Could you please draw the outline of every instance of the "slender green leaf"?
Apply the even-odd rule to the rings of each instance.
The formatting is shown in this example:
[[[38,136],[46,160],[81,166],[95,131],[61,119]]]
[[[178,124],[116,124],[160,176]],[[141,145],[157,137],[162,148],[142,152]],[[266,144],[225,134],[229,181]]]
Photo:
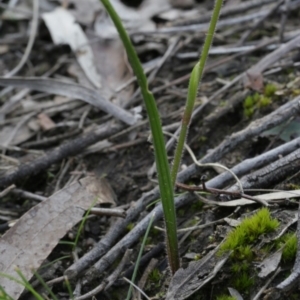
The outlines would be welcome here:
[[[145,104],[152,134],[158,177],[160,191],[165,219],[167,235],[167,251],[171,270],[173,274],[177,271],[180,265],[179,263],[178,246],[177,232],[176,215],[174,203],[174,199],[173,186],[171,180],[170,170],[166,152],[164,139],[162,131],[161,121],[159,115],[155,100],[152,93],[148,89],[148,83],[141,64],[135,50],[127,33],[122,24],[122,23],[114,9],[108,0],[101,0],[117,29],[127,53],[127,55],[140,87]]]
[[[49,294],[52,298],[54,300],[58,300],[58,299],[54,294],[50,288],[46,283],[42,277],[36,272],[34,271],[33,273],[38,280],[45,289]]]
[[[136,278],[139,265],[142,255],[146,242],[147,239],[153,222],[154,216],[154,212],[151,218],[150,218],[148,226],[142,242],[140,249],[135,266],[133,274],[131,280],[132,283],[134,283]],[[132,291],[132,285],[130,285],[127,296],[126,300],[130,300],[131,295]]]
[[[195,66],[192,71],[189,83],[186,105],[182,120],[181,129],[174,157],[173,165],[171,173],[172,183],[174,187],[176,179],[180,164],[184,148],[184,144],[186,140],[190,123],[195,101],[197,94],[198,86],[202,79],[203,74],[205,65],[208,57],[210,46],[211,48],[213,38],[220,13],[223,2],[223,0],[216,0],[215,5],[208,30],[203,48],[199,62]]]

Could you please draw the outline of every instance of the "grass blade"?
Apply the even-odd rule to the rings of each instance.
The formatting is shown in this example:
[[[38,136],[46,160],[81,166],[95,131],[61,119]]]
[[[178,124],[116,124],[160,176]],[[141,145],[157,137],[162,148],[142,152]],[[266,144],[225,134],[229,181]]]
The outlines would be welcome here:
[[[148,89],[148,83],[141,64],[135,50],[127,33],[123,26],[121,21],[114,9],[108,0],[101,0],[117,29],[127,53],[127,55],[133,70],[137,78],[145,104],[152,134],[158,177],[160,191],[165,219],[167,235],[167,251],[171,270],[173,274],[178,270],[179,266],[178,242],[177,235],[176,215],[174,203],[174,195],[169,166],[162,129],[161,122],[155,100],[153,94]]]
[[[198,63],[194,67],[192,71],[189,83],[187,100],[185,109],[182,120],[181,129],[174,157],[173,166],[171,172],[172,184],[175,185],[176,179],[180,164],[188,131],[196,97],[197,96],[198,86],[201,81],[205,65],[213,39],[213,38],[220,13],[223,2],[223,0],[216,0],[208,31],[206,37],[201,56]]]
[[[133,274],[131,280],[131,281],[134,285],[134,282],[136,278],[137,273],[139,265],[146,242],[147,239],[153,222],[154,216],[154,212],[152,216],[153,217],[151,217],[145,234],[141,245],[140,249],[135,266]],[[126,300],[130,300],[131,295],[132,291],[132,285],[130,285],[127,296]]]

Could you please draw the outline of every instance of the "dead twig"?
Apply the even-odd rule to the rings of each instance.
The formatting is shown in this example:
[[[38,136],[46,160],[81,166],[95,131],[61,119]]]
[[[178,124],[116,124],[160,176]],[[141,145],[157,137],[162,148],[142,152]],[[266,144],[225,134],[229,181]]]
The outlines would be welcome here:
[[[244,13],[248,10],[267,5],[273,2],[276,2],[276,0],[250,0],[252,1],[243,2],[238,5],[232,4],[234,5],[227,5],[222,8],[221,17],[222,18],[228,16],[234,15],[235,14]],[[211,16],[211,11],[208,12],[203,14],[201,11],[201,15],[194,19],[190,18],[188,23],[200,23],[207,22],[210,20]],[[178,25],[181,25],[181,21],[178,21],[179,22],[174,24]]]
[[[231,170],[234,173],[239,177],[243,176],[249,172],[260,168],[276,160],[281,156],[285,156],[294,151],[300,148],[300,137],[296,139],[275,148],[266,152],[255,157],[244,160],[240,163],[233,167]],[[205,183],[207,187],[223,188],[230,183],[233,179],[232,175],[228,172],[224,172]]]
[[[256,188],[271,186],[280,182],[295,173],[299,170],[300,162],[300,149],[298,149],[286,156],[248,175],[241,178],[241,182],[244,188],[246,189],[250,188],[255,185]],[[234,191],[238,189],[238,187],[235,183],[228,191]]]
[[[0,198],[4,197],[5,196],[11,192],[11,191],[15,189],[16,186],[13,184],[12,185],[8,187],[2,191],[0,193]]]
[[[126,213],[123,209],[113,208],[97,208],[95,207],[90,210],[90,212],[91,214],[101,216],[105,215],[108,216],[114,216],[124,218],[126,217]]]
[[[62,141],[64,141],[67,139],[69,139],[78,135],[82,132],[82,130],[78,128],[75,129],[70,131],[62,134],[59,134],[55,136],[48,138],[43,139],[38,141],[26,142],[22,144],[22,147],[27,148],[31,148],[35,149],[39,148],[48,147],[57,144]]]
[[[102,291],[102,290],[107,289],[113,284],[123,270],[126,263],[128,263],[129,258],[132,251],[131,249],[127,249],[119,265],[118,266],[110,276],[98,286],[94,289],[87,293],[81,296],[75,298],[75,300],[81,300],[88,299],[96,295]]]
[[[149,251],[143,255],[140,261],[140,264],[139,264],[141,268],[145,266],[153,257],[158,256],[163,252],[165,247],[164,243],[161,242],[159,243]],[[132,275],[134,270],[134,265],[132,265],[124,272],[123,276],[127,278],[131,278]]]
[[[127,211],[127,218],[123,220],[116,222],[115,226],[112,227],[104,239],[103,239],[86,255],[76,262],[65,271],[65,275],[71,278],[75,277],[94,262],[102,255],[101,259],[92,266],[87,272],[85,277],[88,282],[93,278],[96,278],[114,262],[116,258],[120,256],[124,249],[126,249],[136,241],[146,230],[150,219],[154,213],[153,223],[154,223],[161,219],[163,214],[161,204],[154,208],[155,209],[140,222],[122,239],[113,247],[111,249],[106,242],[111,242],[112,239],[116,239],[124,229],[123,224],[128,222],[128,218],[136,215],[136,206],[141,206],[148,205],[139,200],[135,207]],[[188,194],[186,194],[176,198],[176,208],[178,208],[192,202],[195,196]],[[148,193],[149,199],[144,200],[153,201],[153,193]],[[116,228],[119,228],[117,233],[111,231],[116,231]]]
[[[148,279],[149,275],[154,269],[156,266],[158,262],[158,260],[154,258],[152,258],[144,271],[144,272],[141,278],[138,283],[138,287],[142,290],[143,290],[145,286]],[[138,299],[141,300],[141,295],[142,294],[138,293]]]
[[[282,42],[284,38],[284,34],[287,18],[290,11],[290,7],[291,1],[289,0],[284,0],[285,3],[282,10],[281,15],[280,27],[279,36],[281,42]]]
[[[184,190],[193,192],[198,191],[202,191],[207,192],[212,194],[221,195],[223,194],[232,196],[233,197],[245,198],[246,199],[252,200],[265,206],[268,206],[268,203],[263,200],[256,198],[252,197],[241,192],[230,191],[213,188],[207,188],[203,180],[202,185],[202,187],[195,186],[191,186],[176,182],[176,186],[179,188]]]
[[[0,187],[5,187],[19,180],[28,176],[37,174],[43,170],[47,169],[53,164],[59,162],[65,158],[79,154],[87,147],[102,139],[104,139],[114,134],[124,127],[124,125],[110,122],[103,126],[93,132],[81,136],[76,139],[69,142],[51,151],[45,155],[29,163],[21,165],[17,170],[0,178]]]
[[[120,263],[113,273],[108,277],[106,281],[107,281],[107,286],[106,284],[105,290],[108,290],[115,282],[121,273],[124,269],[124,266],[128,263],[130,259],[130,255],[132,254],[132,250],[131,249],[127,249]]]
[[[49,198],[39,195],[20,189],[15,188],[12,192],[13,194],[19,197],[29,199],[35,201],[44,201],[48,199]]]

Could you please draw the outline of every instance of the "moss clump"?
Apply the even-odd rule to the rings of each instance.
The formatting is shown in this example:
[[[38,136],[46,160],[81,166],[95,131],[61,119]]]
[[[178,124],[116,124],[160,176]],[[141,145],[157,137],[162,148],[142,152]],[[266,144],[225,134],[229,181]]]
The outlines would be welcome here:
[[[204,205],[203,202],[199,201],[195,201],[197,202],[192,203],[191,208],[192,211],[194,212],[201,211]]]
[[[272,102],[272,101],[269,97],[263,96],[261,96],[259,102],[257,104],[258,107],[261,108],[269,106]]]
[[[207,141],[207,137],[203,136],[201,136],[198,138],[198,142],[203,143]]]
[[[134,223],[129,223],[126,227],[127,231],[131,231],[134,227],[135,226]]]
[[[247,261],[243,261],[241,262],[237,262],[232,264],[231,269],[233,273],[241,274],[239,273],[243,272],[247,272],[248,271],[250,266],[248,262]]]
[[[252,96],[247,96],[245,100],[244,99],[243,107],[246,108],[252,108],[255,104]]]
[[[196,217],[194,218],[193,218],[187,221],[186,222],[184,226],[187,227],[192,227],[197,225],[199,221],[199,219],[200,218]]]
[[[214,243],[216,241],[216,237],[214,235],[210,235],[208,238],[208,239],[210,243]]]
[[[217,297],[216,300],[236,300],[236,298],[228,295],[221,295]]]
[[[259,95],[260,94],[256,93],[255,94],[251,96],[252,95],[247,96],[243,103],[244,115],[248,118],[252,117],[253,114],[257,106],[258,101],[257,98],[257,96],[259,100]]]
[[[287,189],[293,190],[297,190],[300,189],[300,185],[291,183],[289,183],[286,185]]]
[[[252,249],[252,246],[261,235],[268,233],[276,229],[279,225],[279,221],[271,217],[270,211],[266,208],[261,208],[258,212],[251,216],[244,219],[241,224],[228,234],[226,240],[221,246],[219,252],[220,255],[228,251],[232,251],[231,259],[232,263],[231,268],[233,275],[231,279],[231,284],[238,290],[243,293],[248,293],[250,288],[254,283],[255,277],[250,269],[250,263],[255,257],[255,253]]]
[[[249,257],[251,249],[250,249],[249,245],[255,242],[260,235],[268,233],[274,230],[279,226],[279,221],[271,217],[269,210],[267,208],[263,208],[252,216],[244,219],[241,224],[229,233],[224,243],[221,245],[220,252],[223,253],[227,251],[234,251],[233,255],[238,257],[242,255]]]
[[[277,90],[277,88],[274,84],[270,84],[270,83],[266,85],[264,89],[264,94],[266,97],[270,97],[274,96]]]
[[[161,233],[162,232],[153,226],[150,230],[150,236],[155,237],[159,236]]]
[[[196,254],[194,257],[194,261],[199,261],[202,257],[200,254]]]
[[[264,92],[265,93],[261,94],[256,93],[252,95],[249,95],[244,101],[243,105],[244,111],[244,115],[249,118],[252,117],[253,113],[258,109],[269,106],[272,102],[272,98],[277,90],[276,86],[272,84],[267,84],[265,87]]]
[[[282,260],[285,262],[289,262],[294,260],[296,256],[297,248],[297,238],[295,233],[292,234],[290,233],[283,236],[282,244],[284,244],[284,246],[282,254]]]
[[[149,277],[148,278],[150,282],[155,283],[155,284],[160,282],[162,275],[158,269],[156,268],[155,268],[149,273]]]
[[[248,290],[254,283],[254,279],[250,277],[247,273],[248,272],[243,272],[236,277],[233,283],[233,285],[237,290],[242,291]]]
[[[180,217],[183,217],[185,214],[185,210],[184,209],[180,209],[177,211],[177,215]]]
[[[237,248],[236,249],[234,254],[236,259],[240,260],[241,261],[245,260],[248,261],[252,261],[253,259],[253,252],[250,245],[245,245],[247,246],[241,246]]]
[[[227,101],[220,101],[219,106],[221,107],[225,107],[227,105]]]
[[[265,245],[259,250],[260,255],[263,256],[267,255],[271,253],[273,248],[274,248],[274,243],[270,243]],[[275,243],[276,245],[276,240]]]

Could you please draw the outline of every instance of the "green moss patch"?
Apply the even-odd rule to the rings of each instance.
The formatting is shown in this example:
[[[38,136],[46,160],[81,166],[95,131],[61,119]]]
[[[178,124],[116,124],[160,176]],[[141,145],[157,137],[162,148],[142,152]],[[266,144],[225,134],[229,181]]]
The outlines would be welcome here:
[[[286,234],[282,237],[281,244],[282,246],[283,244],[282,260],[285,262],[290,262],[294,260],[296,256],[297,250],[297,238],[295,233],[288,233],[290,234]]]
[[[246,257],[250,257],[250,251],[251,253],[250,245],[256,241],[258,237],[262,235],[270,232],[275,230],[279,225],[279,221],[271,217],[269,210],[267,208],[263,208],[252,216],[244,219],[241,224],[229,233],[224,243],[221,245],[220,252],[223,253],[226,251],[234,251],[234,255],[238,256],[243,255]]]
[[[274,231],[279,225],[279,221],[271,216],[270,212],[267,208],[263,208],[251,216],[246,218],[233,230],[228,234],[218,253],[221,255],[228,251],[232,251],[231,260],[231,266],[230,268],[233,275],[230,280],[230,285],[232,286],[242,293],[248,294],[250,288],[254,285],[256,274],[250,270],[251,266],[251,262],[255,259],[257,252],[253,250],[257,241],[260,236]]]
[[[253,113],[258,109],[269,106],[272,102],[272,98],[274,97],[275,93],[277,90],[276,86],[272,84],[268,84],[265,86],[264,93],[262,94],[256,93],[245,98],[244,103],[243,102],[244,115],[249,118],[252,117]]]

